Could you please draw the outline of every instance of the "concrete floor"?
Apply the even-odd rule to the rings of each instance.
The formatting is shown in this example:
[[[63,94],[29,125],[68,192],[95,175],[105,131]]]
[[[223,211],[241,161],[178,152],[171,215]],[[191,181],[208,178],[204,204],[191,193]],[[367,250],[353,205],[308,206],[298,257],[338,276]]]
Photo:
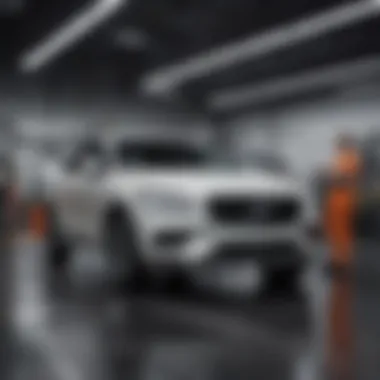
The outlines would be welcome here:
[[[88,380],[138,379],[145,380],[177,380],[282,379],[318,380],[327,378],[323,369],[328,361],[348,368],[348,364],[356,363],[357,378],[361,380],[378,380],[380,376],[380,325],[378,321],[380,314],[380,283],[368,280],[368,276],[353,289],[353,283],[329,283],[316,268],[308,273],[304,297],[274,293],[263,299],[251,300],[243,297],[237,301],[223,295],[223,290],[216,297],[200,287],[195,291],[172,295],[158,293],[135,296],[118,295],[107,289],[103,280],[101,259],[90,249],[79,250],[68,277],[57,278],[49,285],[43,269],[44,253],[43,245],[24,239],[17,242],[13,248],[14,276],[12,299],[12,334],[3,368],[8,370],[0,379],[21,380]],[[374,247],[362,248],[364,261],[374,252]]]

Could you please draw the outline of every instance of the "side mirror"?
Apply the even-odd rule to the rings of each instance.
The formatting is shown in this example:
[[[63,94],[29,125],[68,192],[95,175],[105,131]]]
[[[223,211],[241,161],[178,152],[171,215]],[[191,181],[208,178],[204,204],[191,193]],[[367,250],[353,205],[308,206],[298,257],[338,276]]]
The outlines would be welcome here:
[[[98,178],[104,174],[108,165],[107,164],[104,160],[97,157],[87,157],[82,163],[80,167],[80,172],[85,176],[89,178]]]
[[[68,160],[63,163],[63,169],[69,173],[75,172],[78,168],[79,167],[79,163],[77,157],[70,157]]]

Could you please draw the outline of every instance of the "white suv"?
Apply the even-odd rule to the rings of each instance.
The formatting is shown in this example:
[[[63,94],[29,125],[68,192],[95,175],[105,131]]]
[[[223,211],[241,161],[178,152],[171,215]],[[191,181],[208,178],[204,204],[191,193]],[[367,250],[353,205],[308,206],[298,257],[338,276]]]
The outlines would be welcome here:
[[[77,148],[49,185],[50,211],[49,248],[51,263],[60,266],[66,263],[73,243],[85,239],[102,245],[108,263],[115,273],[132,284],[139,284],[156,274],[165,275],[197,270],[208,265],[245,260],[252,262],[265,274],[277,272],[287,273],[291,282],[300,274],[306,260],[303,221],[303,199],[297,186],[289,177],[268,172],[263,169],[239,165],[239,160],[232,157],[221,160],[215,155],[191,142],[144,136],[139,138],[119,138],[111,142],[88,141]]]

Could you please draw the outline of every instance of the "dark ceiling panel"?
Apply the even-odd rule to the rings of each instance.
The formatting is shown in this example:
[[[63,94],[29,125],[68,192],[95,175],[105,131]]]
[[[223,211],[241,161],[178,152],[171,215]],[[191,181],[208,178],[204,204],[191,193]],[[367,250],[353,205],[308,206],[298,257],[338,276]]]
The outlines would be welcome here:
[[[164,0],[140,0],[130,11],[130,17],[150,33],[158,45],[171,47],[170,51],[164,56],[159,56],[156,62],[152,62],[153,65],[161,65],[197,53],[204,52],[213,47],[230,42],[267,29],[275,25],[295,20],[301,17],[344,3],[352,2],[345,0],[295,0],[291,1],[265,0],[210,0],[187,2],[180,2],[181,5],[173,6],[174,1]]]
[[[189,88],[195,87],[201,92],[213,91],[234,86],[259,83],[295,74],[302,71],[315,69],[323,66],[330,65],[373,55],[380,54],[380,30],[378,27],[380,20],[380,16],[370,21],[361,23],[355,26],[345,28],[335,33],[329,34],[323,37],[317,37],[275,53],[269,55],[263,58],[237,65],[231,70],[217,73],[193,82],[188,85]]]
[[[16,13],[22,12],[27,2],[27,0],[0,0],[0,15],[12,15]]]
[[[33,76],[33,81],[44,87],[48,97],[50,92],[60,91],[69,86],[83,92],[108,91],[127,93],[137,85],[141,76],[149,70],[172,63],[195,54],[206,52],[213,48],[315,13],[345,3],[357,2],[366,0],[294,0],[290,1],[268,0],[131,0],[126,9],[41,71]],[[184,94],[188,94],[191,101],[200,103],[205,95],[213,90],[241,84],[252,83],[292,74],[306,69],[380,52],[380,34],[378,30],[379,18],[341,31],[325,37],[315,39],[258,60],[237,66],[230,70],[195,82],[185,88]],[[32,80],[20,72],[15,63],[22,51],[33,46],[82,8],[94,3],[95,0],[19,0],[26,1],[22,11],[5,15],[0,14],[0,39],[4,52],[0,67],[3,73],[17,75],[19,82]],[[115,44],[115,38],[119,32],[131,28],[145,35],[148,43],[140,49]]]
[[[56,28],[63,22],[74,15],[79,10],[92,4],[94,0],[43,0],[29,0],[25,9],[22,27],[20,31],[22,35],[22,43],[25,47],[38,41],[46,36],[50,32]]]

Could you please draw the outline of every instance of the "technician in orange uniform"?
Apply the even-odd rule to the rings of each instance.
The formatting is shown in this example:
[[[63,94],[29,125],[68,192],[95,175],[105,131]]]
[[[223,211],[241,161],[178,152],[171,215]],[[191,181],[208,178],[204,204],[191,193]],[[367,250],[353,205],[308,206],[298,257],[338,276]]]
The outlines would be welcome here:
[[[356,146],[354,138],[348,135],[341,135],[338,140],[336,150],[336,154],[331,167],[331,181],[327,197],[326,212],[326,231],[329,244],[331,248],[331,261],[333,268],[348,268],[352,262],[355,239],[355,232],[354,228],[355,214],[357,203],[357,194],[359,175],[361,164],[358,150]]]

